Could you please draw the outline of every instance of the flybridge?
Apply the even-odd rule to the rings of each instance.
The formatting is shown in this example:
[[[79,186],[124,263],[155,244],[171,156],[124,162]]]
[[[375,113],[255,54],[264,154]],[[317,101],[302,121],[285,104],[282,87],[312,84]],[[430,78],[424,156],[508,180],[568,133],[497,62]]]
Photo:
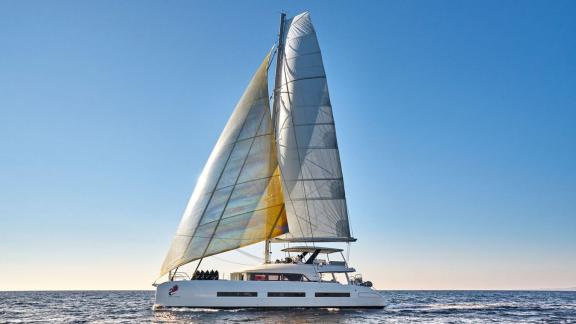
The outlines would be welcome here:
[[[183,216],[161,270],[161,275],[189,262],[258,242],[270,240],[300,242],[348,242],[356,240],[351,236],[339,153],[333,116],[321,54],[316,35],[307,12],[290,19],[282,15],[279,41],[276,52],[277,58],[273,108],[271,113],[268,88],[268,70],[271,58],[269,53],[256,72],[229,119],[206,164]]]

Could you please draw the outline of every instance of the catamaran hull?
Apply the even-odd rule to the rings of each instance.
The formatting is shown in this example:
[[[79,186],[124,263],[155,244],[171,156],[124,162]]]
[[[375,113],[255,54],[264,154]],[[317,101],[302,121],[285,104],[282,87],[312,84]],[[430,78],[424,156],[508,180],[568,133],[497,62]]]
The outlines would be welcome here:
[[[175,281],[162,283],[157,288],[154,309],[159,310],[175,307],[206,308],[224,309],[235,308],[369,308],[384,308],[384,300],[381,294],[368,287],[326,282],[241,281],[219,280],[215,281],[193,280],[191,281]]]

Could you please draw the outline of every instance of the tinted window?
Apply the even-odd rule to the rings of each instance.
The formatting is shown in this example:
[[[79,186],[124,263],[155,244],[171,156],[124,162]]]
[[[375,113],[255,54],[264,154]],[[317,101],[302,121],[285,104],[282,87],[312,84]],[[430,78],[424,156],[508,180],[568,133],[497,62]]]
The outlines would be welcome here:
[[[263,281],[267,280],[267,276],[264,274],[251,274],[251,278],[250,279],[252,280]]]
[[[290,281],[301,281],[303,276],[301,275],[303,274],[283,274],[283,280]]]
[[[257,297],[257,292],[217,292],[217,297]]]
[[[250,273],[249,276],[249,280],[258,281],[281,281],[279,280],[288,281],[309,281],[306,277],[301,274],[272,274],[254,273]]]
[[[327,292],[317,292],[316,294],[315,292],[315,297],[350,297],[350,293],[345,293],[333,292],[335,293]]]
[[[268,297],[305,297],[305,293],[303,292],[268,292]]]

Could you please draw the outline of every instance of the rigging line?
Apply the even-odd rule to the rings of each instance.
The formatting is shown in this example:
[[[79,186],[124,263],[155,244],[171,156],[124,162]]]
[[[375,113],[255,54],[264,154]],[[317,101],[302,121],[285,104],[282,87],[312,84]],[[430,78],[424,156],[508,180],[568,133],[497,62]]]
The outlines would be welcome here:
[[[247,264],[231,261],[221,258],[217,257],[213,255],[213,256],[210,257],[217,259],[217,260],[233,264],[241,265],[246,266],[257,266],[254,264]]]
[[[238,241],[251,241],[256,239],[259,240],[263,241],[268,237],[262,236],[264,237],[245,238],[226,237],[218,237],[219,240]],[[203,236],[197,235],[192,238],[209,238],[212,236]]]
[[[173,280],[176,274],[179,267],[176,267],[174,270],[174,271],[171,277],[170,276],[170,281],[174,281]]]
[[[194,275],[198,270],[198,269],[200,266],[204,258],[203,256],[202,259],[201,257],[193,273]]]
[[[249,244],[240,245],[231,247],[219,252],[206,254],[202,259],[210,257],[213,257],[218,254],[235,250],[240,248],[245,247],[253,243],[249,243]]]
[[[268,71],[270,68],[274,60],[274,57],[277,51],[278,47],[276,42],[275,42],[269,52],[270,57],[266,70]]]
[[[249,253],[240,249],[237,249],[233,251],[235,251],[249,257],[254,259],[258,261],[258,262],[262,262],[263,260],[262,258]]]
[[[347,242],[347,255],[346,260],[348,264],[350,261],[350,249],[351,245],[350,242]]]

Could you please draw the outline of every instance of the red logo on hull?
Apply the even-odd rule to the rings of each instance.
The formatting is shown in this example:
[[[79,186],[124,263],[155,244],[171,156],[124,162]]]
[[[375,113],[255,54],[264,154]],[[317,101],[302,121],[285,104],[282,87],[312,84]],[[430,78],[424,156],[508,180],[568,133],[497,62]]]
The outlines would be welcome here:
[[[174,285],[174,286],[170,288],[168,294],[171,296],[178,291],[178,285]]]

